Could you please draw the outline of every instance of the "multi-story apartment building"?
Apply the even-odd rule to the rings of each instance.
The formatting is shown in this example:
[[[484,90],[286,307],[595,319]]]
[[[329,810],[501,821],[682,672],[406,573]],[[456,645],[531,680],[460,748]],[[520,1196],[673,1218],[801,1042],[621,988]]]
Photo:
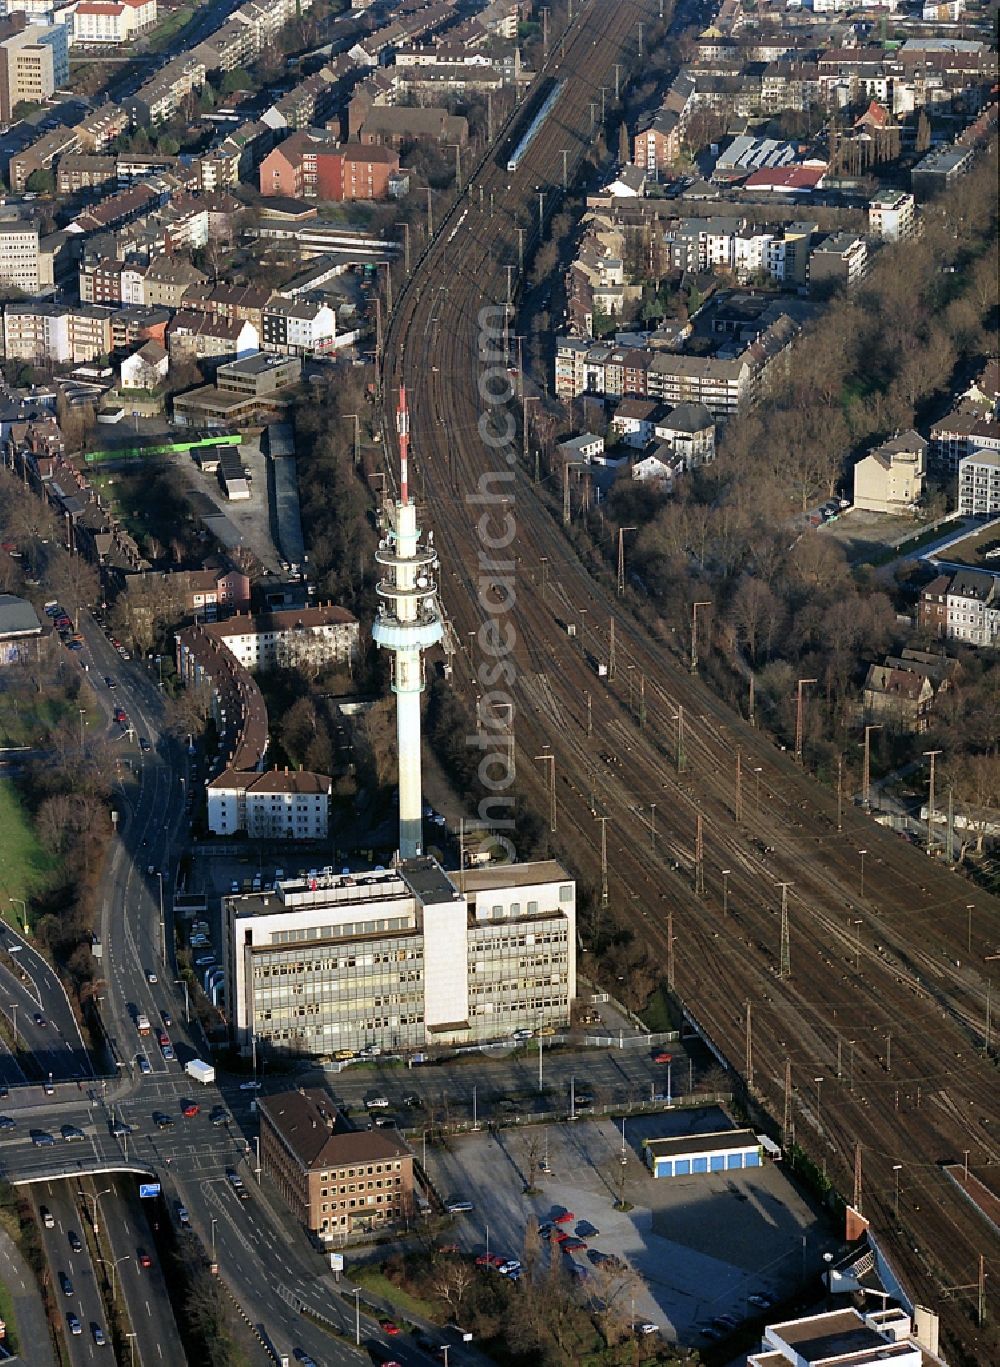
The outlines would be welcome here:
[[[276,769],[262,773],[227,770],[207,783],[207,826],[212,833],[231,837],[240,833],[258,839],[320,840],[327,837],[332,779],[328,776],[286,767],[283,772]]]
[[[305,357],[321,357],[334,352],[336,344],[336,315],[334,309],[324,303],[289,298],[274,294],[264,307],[262,317],[261,344],[264,350],[281,355]]]
[[[860,510],[900,514],[910,511],[922,495],[926,468],[926,454],[928,443],[914,430],[895,435],[859,461],[854,468],[854,506]]]
[[[76,152],[81,144],[77,130],[60,127],[45,134],[9,159],[9,177],[11,188],[19,192],[23,192],[31,175],[36,171],[49,169],[60,158]]]
[[[809,279],[812,288],[850,287],[860,282],[866,274],[868,263],[867,243],[864,237],[850,232],[840,232],[829,235],[813,248],[809,258]]]
[[[633,141],[633,162],[644,169],[651,178],[670,169],[679,159],[681,148],[681,125],[679,115],[670,109],[661,109],[640,118]]]
[[[184,97],[193,91],[199,91],[205,82],[206,72],[205,62],[192,53],[179,54],[126,101],[133,120],[141,126],[155,125],[169,119],[178,108]]]
[[[100,153],[116,138],[128,130],[130,119],[127,110],[118,105],[109,103],[101,106],[86,117],[74,130],[80,138],[81,147],[88,153]]]
[[[304,878],[287,879],[259,895],[225,897],[227,998],[235,1042],[248,1049],[252,1035],[286,1051],[323,1056],[371,1045],[395,1050],[506,1038],[516,1030],[567,1024],[576,990],[575,883],[557,862],[498,866],[448,875],[432,858],[421,858],[369,873],[335,875],[329,868]]]
[[[359,623],[352,613],[332,604],[257,615],[237,615],[206,629],[247,669],[265,671],[301,662],[352,665],[356,662],[359,649]]]
[[[151,307],[161,306],[176,309],[183,307],[185,292],[193,286],[203,285],[206,281],[206,276],[189,262],[181,258],[175,258],[167,256],[152,262],[145,272],[142,303]]]
[[[413,1156],[403,1140],[389,1129],[354,1130],[338,1112],[331,1097],[320,1089],[301,1089],[259,1098],[260,1163],[300,1224],[324,1241],[345,1240],[352,1234],[369,1232],[405,1222],[413,1213]]]
[[[40,365],[66,363],[72,359],[69,337],[69,315],[67,309],[59,305],[35,303],[8,303],[4,310],[4,332],[5,354],[8,359],[18,359]]]
[[[947,639],[963,641],[976,646],[996,646],[1000,640],[1000,577],[983,571],[963,568],[953,576],[947,595]]]
[[[260,163],[259,178],[260,193],[265,196],[315,198],[332,201],[385,199],[388,195],[390,175],[399,170],[399,155],[393,148],[379,145],[354,143],[341,145],[334,134],[314,129],[302,129],[292,134],[266,155]]]
[[[23,13],[0,23],[0,121],[9,122],[16,105],[21,102],[41,103],[49,98],[69,80],[68,29],[63,23],[25,25]]]
[[[72,154],[60,157],[57,168],[57,191],[61,197],[69,197],[91,189],[117,189],[117,163],[115,157],[86,154]]]
[[[0,281],[29,295],[38,295],[41,283],[39,260],[39,232],[37,224],[17,221],[0,223]]]
[[[930,460],[933,465],[947,472],[957,472],[961,461],[966,456],[982,450],[1000,451],[1000,422],[974,410],[964,411],[959,410],[949,415],[932,426],[930,434]]]
[[[155,25],[157,16],[157,0],[81,0],[68,8],[66,22],[71,25],[71,36],[73,44],[104,45],[117,45],[132,41],[141,33]]]
[[[144,305],[144,280],[146,268],[134,262],[100,259],[81,262],[78,285],[81,302],[88,303],[134,305]]]
[[[958,470],[958,510],[962,515],[993,516],[1000,515],[1000,450],[977,450],[960,460]]]
[[[873,238],[891,242],[905,241],[912,236],[916,228],[915,200],[912,193],[889,190],[879,195],[869,202],[869,231]]]
[[[112,348],[111,318],[114,310],[108,306],[79,304],[68,311],[68,333],[71,361],[75,364],[81,364],[101,358],[109,358]]]

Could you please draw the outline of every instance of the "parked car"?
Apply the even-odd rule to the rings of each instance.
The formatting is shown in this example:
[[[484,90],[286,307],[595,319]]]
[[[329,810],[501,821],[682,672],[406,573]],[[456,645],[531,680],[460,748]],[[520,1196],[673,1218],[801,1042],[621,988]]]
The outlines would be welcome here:
[[[144,1054],[140,1054],[136,1056],[137,1064],[142,1075],[149,1075],[152,1071],[151,1065]]]
[[[473,1211],[474,1207],[471,1201],[459,1199],[450,1201],[446,1204],[446,1210],[450,1213],[467,1213]]]

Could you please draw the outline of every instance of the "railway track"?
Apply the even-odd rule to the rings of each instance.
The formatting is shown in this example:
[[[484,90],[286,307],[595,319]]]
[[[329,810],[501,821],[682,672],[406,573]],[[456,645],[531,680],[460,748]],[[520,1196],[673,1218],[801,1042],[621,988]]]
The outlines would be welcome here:
[[[611,909],[673,970],[676,988],[735,1066],[746,1058],[746,1003],[751,1003],[754,1095],[781,1118],[786,1060],[792,1066],[794,1127],[799,1142],[849,1198],[857,1143],[862,1151],[862,1206],[913,1298],[941,1312],[943,1343],[957,1362],[1000,1361],[994,1289],[986,1282],[991,1315],[976,1325],[979,1257],[995,1276],[1000,1258],[996,1237],[942,1175],[939,1164],[969,1152],[970,1167],[995,1189],[998,1156],[996,1072],[983,1050],[987,991],[983,959],[1000,941],[998,904],[848,806],[839,830],[835,800],[704,686],[649,629],[643,606],[587,572],[520,464],[510,467],[479,433],[480,309],[503,307],[510,273],[537,233],[538,186],[554,202],[567,158],[570,174],[589,143],[594,104],[638,58],[639,23],[652,21],[655,6],[642,0],[587,0],[561,42],[553,40],[549,70],[566,84],[552,114],[514,173],[485,157],[398,300],[387,335],[383,381],[386,399],[404,378],[410,395],[412,460],[442,561],[442,600],[459,642],[453,678],[472,702],[486,691],[479,675],[485,658],[470,639],[490,617],[488,571],[480,599],[481,505],[469,500],[485,472],[509,471],[512,478],[491,529],[509,512],[517,532],[505,554],[516,560],[513,651],[517,785],[548,811],[547,776],[555,770],[558,846],[581,874],[600,884],[600,816],[606,816]],[[780,882],[789,882],[789,974],[781,973]],[[597,678],[589,659],[609,659],[611,620],[615,620],[616,677]],[[703,831],[700,895],[694,838],[699,812]],[[678,713],[683,711],[685,770],[678,773]],[[742,811],[736,820],[736,751],[742,762]],[[636,706],[640,678],[644,688],[644,726]],[[861,892],[859,849],[868,853]],[[535,762],[542,752],[555,756],[553,767]],[[970,952],[968,904],[975,903]]]

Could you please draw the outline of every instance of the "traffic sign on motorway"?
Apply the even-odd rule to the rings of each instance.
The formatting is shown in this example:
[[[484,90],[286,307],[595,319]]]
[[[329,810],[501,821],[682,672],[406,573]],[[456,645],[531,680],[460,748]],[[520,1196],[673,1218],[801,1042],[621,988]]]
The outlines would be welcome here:
[[[141,1199],[158,1197],[161,1193],[161,1185],[158,1183],[144,1183],[139,1185],[139,1195]]]

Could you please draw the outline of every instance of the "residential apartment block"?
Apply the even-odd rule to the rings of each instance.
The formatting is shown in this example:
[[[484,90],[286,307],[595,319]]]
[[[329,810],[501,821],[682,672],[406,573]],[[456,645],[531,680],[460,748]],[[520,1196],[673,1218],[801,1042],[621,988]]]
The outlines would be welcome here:
[[[667,171],[679,160],[681,149],[681,123],[678,113],[668,109],[661,109],[640,118],[633,140],[633,162],[640,166],[652,177]]]
[[[40,365],[79,364],[109,356],[111,350],[111,309],[90,305],[68,306],[33,302],[6,304],[4,314],[4,337],[6,356]]]
[[[869,229],[871,237],[890,242],[907,241],[916,230],[915,198],[911,193],[900,191],[886,191],[869,202]]]
[[[18,14],[0,23],[0,121],[9,122],[15,107],[21,102],[41,103],[49,98],[69,80],[68,31],[63,23],[25,25],[25,15]]]
[[[244,835],[257,839],[321,840],[327,838],[332,780],[329,776],[285,768],[283,772],[276,769],[260,773],[226,770],[206,784],[208,830],[222,836]]]
[[[280,667],[291,667],[299,663],[341,664],[350,667],[357,660],[359,649],[359,625],[352,613],[331,604],[253,616],[239,614],[209,628],[210,632],[246,669],[265,671]]]
[[[1000,450],[978,450],[960,460],[958,468],[958,511],[964,515],[1000,516]]]
[[[399,155],[388,146],[354,143],[342,145],[334,135],[313,128],[293,133],[264,157],[258,170],[261,195],[318,199],[332,201],[385,199],[388,195],[390,175],[399,170]]]
[[[328,304],[273,295],[262,310],[261,344],[265,350],[284,356],[319,357],[332,353],[336,346],[336,313]]]
[[[36,223],[16,222],[0,222],[0,281],[30,295],[37,295],[41,286],[39,243],[39,230]]]
[[[994,647],[1000,644],[1000,576],[975,569],[963,569],[951,576],[939,576],[922,591],[919,610],[920,624],[940,638],[962,642],[977,647]]]
[[[311,877],[282,879],[271,892],[225,897],[228,1003],[235,1043],[249,1049],[251,1035],[285,1051],[322,1056],[370,1045],[395,1050],[506,1038],[516,1029],[567,1024],[576,990],[575,883],[556,861],[492,867],[448,875],[432,858],[420,858],[375,872],[336,874],[329,868]]]
[[[157,16],[157,0],[80,0],[67,8],[65,21],[71,25],[71,39],[74,44],[101,45],[118,45],[129,42],[155,25]]]
[[[404,1223],[413,1213],[413,1156],[399,1135],[386,1129],[354,1130],[338,1112],[331,1097],[323,1089],[303,1088],[258,1099],[260,1126],[260,1160],[263,1168],[301,1225],[324,1241],[344,1240],[350,1235]]]
[[[904,513],[910,511],[922,495],[926,468],[927,441],[911,430],[894,436],[858,462],[854,469],[854,505],[857,509],[886,513]]]

